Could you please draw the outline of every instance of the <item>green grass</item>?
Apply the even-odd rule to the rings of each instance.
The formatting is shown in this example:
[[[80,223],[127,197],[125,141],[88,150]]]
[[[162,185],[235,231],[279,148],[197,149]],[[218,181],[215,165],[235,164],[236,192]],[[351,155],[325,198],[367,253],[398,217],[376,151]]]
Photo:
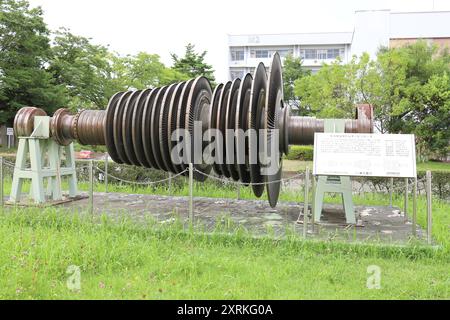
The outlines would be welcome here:
[[[14,209],[0,213],[0,299],[148,299],[307,299],[311,298],[328,299],[450,299],[450,203],[433,198],[433,237],[438,248],[426,247],[414,241],[404,247],[335,242],[304,241],[287,229],[287,239],[278,241],[270,237],[255,239],[242,229],[227,229],[219,225],[216,232],[207,234],[183,228],[178,221],[171,225],[157,225],[151,220],[145,225],[137,225],[130,221],[112,222],[105,218],[95,220],[53,208],[39,209]],[[235,198],[237,188],[232,185],[219,186],[209,181],[195,184],[195,196]],[[109,192],[168,194],[167,186],[156,188],[109,184]],[[71,264],[81,268],[81,291],[73,292],[65,286],[69,275],[65,272]],[[366,289],[367,268],[370,264],[381,267],[381,290]],[[376,205],[388,205],[388,196],[383,194],[367,194],[353,197],[355,204]],[[303,191],[282,191],[280,201],[303,201]],[[418,197],[418,221],[421,226],[426,226],[426,202],[424,197]],[[171,190],[173,195],[188,195],[188,187],[184,185]],[[250,188],[241,186],[241,198],[255,199]],[[403,196],[394,195],[394,206],[403,207]],[[10,192],[10,179],[5,181],[5,194]],[[88,190],[88,183],[79,182],[80,190]],[[338,198],[328,196],[326,202],[339,202]],[[95,191],[104,191],[104,185],[98,184]],[[29,190],[29,184],[25,183],[24,189]],[[408,206],[412,210],[411,198]]]
[[[440,244],[444,245],[445,249],[450,253],[450,202],[434,198],[432,207],[433,211],[433,223],[432,228],[433,238]],[[185,196],[189,196],[189,189],[187,183],[177,187],[173,187],[170,193],[167,185],[157,187],[139,186],[135,186],[127,184],[114,184],[112,183],[108,185],[108,192],[118,193],[149,194],[162,195]],[[232,184],[218,185],[208,180],[202,183],[198,182],[194,182],[194,197],[225,198],[237,198],[237,193],[236,186]],[[353,195],[353,200],[356,205],[378,205],[385,206],[389,204],[389,198],[387,194],[377,193],[365,193],[360,195],[356,194]],[[279,201],[298,202],[304,202],[303,190],[299,188],[298,190],[283,190],[280,194]],[[418,196],[417,201],[417,222],[424,228],[426,228],[426,196]],[[240,199],[256,199],[251,188],[247,187],[241,186],[240,191]],[[402,194],[393,194],[393,205],[403,209],[404,202],[404,198]],[[327,203],[340,203],[340,197],[327,194],[323,200]],[[10,177],[5,177],[4,191],[6,195],[10,193],[11,183]],[[77,184],[80,191],[89,191],[89,183],[81,181]],[[95,184],[94,191],[99,192],[105,192],[104,184]],[[410,195],[408,205],[408,210],[410,216],[412,213],[413,201]],[[29,192],[29,182],[23,182],[23,192]],[[267,200],[267,196],[265,191],[260,199]],[[309,204],[312,200],[310,196]],[[68,189],[67,185],[63,188]]]
[[[0,298],[7,299],[191,299],[301,299],[316,298],[339,299],[410,299],[449,298],[449,259],[438,250],[414,246],[404,247],[382,247],[325,242],[302,241],[292,234],[286,240],[278,241],[271,238],[255,239],[240,230],[233,230],[229,236],[220,231],[207,235],[184,229],[177,223],[163,227],[156,226],[151,221],[146,225],[136,225],[128,221],[113,223],[104,218],[94,221],[86,217],[58,212],[52,208],[41,210],[19,210],[0,214],[0,238],[2,242],[0,249]],[[79,266],[81,270],[81,290],[73,292],[67,288],[66,282],[70,274],[65,274],[69,265]],[[368,265],[378,265],[381,269],[381,290],[366,289]]]
[[[312,170],[313,166],[313,162],[309,161],[291,160],[283,159],[283,170],[287,172],[293,172],[304,171],[307,166]],[[435,171],[441,171],[450,172],[450,163],[429,161],[427,162],[421,162],[417,163],[417,170],[424,171],[428,170]]]
[[[313,166],[313,162],[312,161],[308,161],[294,160],[283,159],[283,171],[288,172],[294,172],[305,171],[306,167],[309,167],[312,171]]]
[[[439,171],[450,172],[450,163],[446,162],[441,162],[427,161],[429,162],[417,163],[417,170],[426,171],[426,170],[435,171]]]

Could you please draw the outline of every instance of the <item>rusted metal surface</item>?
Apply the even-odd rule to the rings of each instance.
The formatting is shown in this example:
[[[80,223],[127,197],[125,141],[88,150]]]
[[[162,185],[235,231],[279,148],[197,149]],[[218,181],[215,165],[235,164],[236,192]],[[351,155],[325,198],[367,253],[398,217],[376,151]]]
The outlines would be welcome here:
[[[248,74],[242,79],[237,79],[219,85],[212,91],[209,81],[202,77],[163,87],[134,91],[120,92],[112,96],[105,110],[83,110],[73,115],[65,108],[58,109],[52,117],[50,128],[52,138],[62,145],[66,145],[73,141],[86,145],[106,145],[109,154],[115,162],[154,168],[175,173],[180,173],[187,168],[189,163],[195,163],[194,179],[203,181],[213,168],[217,175],[227,177],[245,184],[251,184],[254,194],[259,198],[266,187],[270,205],[275,206],[279,197],[282,161],[281,156],[288,153],[289,145],[314,144],[314,133],[324,131],[324,120],[311,117],[292,116],[288,107],[284,106],[283,91],[282,64],[278,54],[274,54],[269,75],[261,62],[252,74]],[[355,119],[346,119],[345,133],[371,133],[373,129],[373,109],[371,105],[357,105]],[[30,135],[33,129],[33,118],[37,115],[46,115],[42,109],[30,107],[20,109],[15,118],[14,127],[17,135]],[[205,133],[209,129],[216,129],[222,138],[215,137],[215,152],[212,164],[204,161],[199,163],[194,162],[194,156],[203,151],[213,140],[212,134],[207,141],[201,140],[201,149],[195,149],[194,140]],[[190,149],[182,163],[174,163],[171,157],[172,150],[181,141],[171,139],[177,129],[186,130],[190,133]],[[230,134],[238,129],[245,133],[250,129],[257,133],[244,136]],[[278,150],[272,150],[271,141],[278,141]],[[271,172],[264,172],[268,167],[268,158],[272,167]],[[200,128],[194,126],[195,121],[201,123]],[[227,149],[231,144],[233,152]]]
[[[103,110],[82,110],[74,115],[66,108],[59,108],[54,114],[50,123],[50,130],[52,137],[61,145],[68,145],[74,140],[75,140],[84,145],[105,145],[104,131],[106,112]]]
[[[14,132],[17,137],[26,136],[30,136],[34,129],[34,116],[46,116],[47,114],[43,109],[35,107],[23,107],[17,112],[15,117],[13,126],[14,128]]]

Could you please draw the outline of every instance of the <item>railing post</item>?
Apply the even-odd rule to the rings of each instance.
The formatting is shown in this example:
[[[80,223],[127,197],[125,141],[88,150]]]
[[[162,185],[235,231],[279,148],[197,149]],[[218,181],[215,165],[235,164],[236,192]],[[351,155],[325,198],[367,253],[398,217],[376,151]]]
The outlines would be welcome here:
[[[3,158],[4,157],[0,156],[0,208],[3,208],[4,204],[4,191],[3,186],[4,188],[3,179]]]
[[[93,175],[93,161],[91,158],[89,161],[89,212],[92,216],[93,214]]]
[[[309,199],[309,178],[310,174],[309,167],[306,168],[305,177],[305,181],[304,200],[303,219],[303,236],[306,240],[307,234],[308,214]]]
[[[169,172],[168,188],[168,194],[171,195],[172,193],[172,174],[173,173]]]
[[[238,181],[237,186],[237,191],[236,189],[237,193],[237,200],[241,199],[240,198],[240,185]]]
[[[426,171],[426,183],[427,211],[427,240],[428,244],[432,244],[432,183],[431,185],[432,180],[431,171]]]
[[[108,160],[109,156],[107,152],[105,155],[105,175],[104,179],[105,187],[105,193],[109,192],[108,191],[108,162],[109,162]]]
[[[311,215],[312,231],[314,234],[315,228],[315,218],[314,211],[315,197],[316,179],[314,175],[312,175],[311,178],[312,184],[311,182],[312,194],[311,211]]]
[[[194,221],[193,204],[193,170],[194,172],[193,164],[191,163],[189,163],[189,220],[192,225],[193,225]]]
[[[392,209],[393,205],[393,196],[394,180],[391,176],[390,180],[389,195],[389,205]]]
[[[414,179],[413,184],[414,182],[413,189],[413,205],[412,224],[412,233],[414,237],[416,237],[416,233],[417,215],[417,175]]]
[[[404,202],[404,212],[405,220],[409,219],[408,218],[408,199],[409,179],[407,178],[405,178],[405,185]]]

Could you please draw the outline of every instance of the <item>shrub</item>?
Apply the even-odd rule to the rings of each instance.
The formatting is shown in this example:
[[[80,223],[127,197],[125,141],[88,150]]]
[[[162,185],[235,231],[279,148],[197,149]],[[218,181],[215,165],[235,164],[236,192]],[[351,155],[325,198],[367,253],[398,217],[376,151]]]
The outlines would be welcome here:
[[[285,158],[289,160],[293,160],[312,161],[313,159],[313,146],[291,146],[288,154]]]

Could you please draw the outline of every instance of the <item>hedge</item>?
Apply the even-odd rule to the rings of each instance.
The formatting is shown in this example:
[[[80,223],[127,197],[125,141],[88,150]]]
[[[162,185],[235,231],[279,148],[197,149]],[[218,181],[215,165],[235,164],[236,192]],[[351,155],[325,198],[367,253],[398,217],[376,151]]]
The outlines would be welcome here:
[[[313,146],[291,146],[288,155],[285,156],[286,159],[291,160],[314,161],[313,160]]]

